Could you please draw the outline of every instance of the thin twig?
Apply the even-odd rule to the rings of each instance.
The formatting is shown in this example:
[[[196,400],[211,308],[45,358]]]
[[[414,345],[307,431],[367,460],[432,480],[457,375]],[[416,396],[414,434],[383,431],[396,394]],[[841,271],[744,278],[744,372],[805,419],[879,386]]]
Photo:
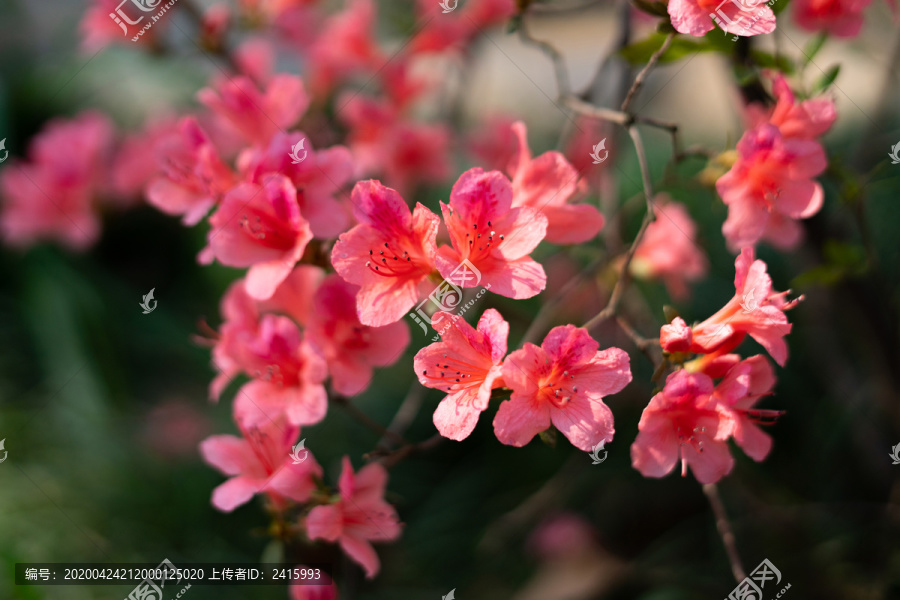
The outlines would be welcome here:
[[[435,435],[421,442],[415,443],[407,443],[393,451],[376,450],[363,457],[368,460],[377,458],[386,469],[390,469],[398,463],[411,455],[431,450],[441,444],[445,438],[439,434]]]
[[[525,43],[536,47],[543,51],[551,60],[553,64],[558,90],[558,94],[560,98],[566,97],[571,95],[571,91],[567,69],[563,55],[551,44],[542,40],[538,40],[532,36],[528,28],[525,14],[520,15],[520,22],[518,30],[520,39]]]
[[[656,65],[662,56],[668,49],[675,38],[676,33],[669,33],[660,48],[652,55],[648,62],[636,77],[620,109],[623,112],[627,112],[632,100],[643,85],[648,74]]]
[[[354,405],[346,398],[342,396],[334,396],[331,401],[343,407],[349,415],[366,427],[374,432],[391,439],[394,443],[401,444],[405,444],[406,440],[401,436],[389,430],[372,419],[361,410]]]
[[[724,546],[730,562],[733,574],[738,584],[745,579],[746,575],[736,548],[736,540],[719,494],[716,484],[704,484],[702,488],[709,501],[716,518],[716,526],[722,538]]]

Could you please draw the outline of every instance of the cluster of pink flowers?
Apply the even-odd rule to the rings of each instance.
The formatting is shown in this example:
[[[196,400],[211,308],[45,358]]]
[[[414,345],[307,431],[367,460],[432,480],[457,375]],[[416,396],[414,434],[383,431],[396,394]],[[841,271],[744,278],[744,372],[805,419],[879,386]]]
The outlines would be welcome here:
[[[654,396],[643,412],[639,425],[639,433],[631,449],[632,463],[646,477],[661,477],[667,474],[681,461],[683,476],[689,466],[700,483],[714,483],[730,472],[734,463],[726,442],[731,438],[754,460],[761,461],[768,455],[772,444],[771,438],[760,429],[760,425],[770,424],[781,412],[753,408],[760,399],[770,394],[775,382],[774,371],[765,356],[757,355],[744,359],[732,352],[748,335],[761,344],[779,365],[784,366],[787,359],[787,346],[784,338],[792,329],[785,313],[801,299],[787,301],[785,292],[774,292],[765,262],[754,258],[753,248],[744,248],[736,260],[735,295],[723,308],[703,322],[690,327],[679,316],[660,330],[660,344],[672,363],[680,366],[667,377],[663,390]]]

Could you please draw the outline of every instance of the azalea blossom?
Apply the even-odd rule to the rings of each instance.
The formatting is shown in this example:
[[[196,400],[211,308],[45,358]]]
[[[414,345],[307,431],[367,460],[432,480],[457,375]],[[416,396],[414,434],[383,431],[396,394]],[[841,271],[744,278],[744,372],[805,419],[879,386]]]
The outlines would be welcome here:
[[[680,33],[701,37],[713,29],[713,21],[724,31],[738,36],[752,36],[771,33],[776,28],[776,19],[774,13],[764,0],[732,0],[724,2],[720,0],[669,0],[668,11],[673,26]]]
[[[311,540],[322,539],[332,542],[336,541],[347,555],[364,568],[367,578],[372,579],[380,569],[380,562],[370,541],[392,541],[400,538],[401,528],[395,509],[383,499],[387,481],[387,471],[379,463],[370,463],[354,474],[349,458],[344,456],[339,483],[339,499],[334,503],[313,507],[306,519],[307,534]]]
[[[542,266],[528,256],[544,237],[548,219],[539,212],[527,206],[512,207],[512,187],[509,180],[497,171],[485,172],[478,167],[464,172],[451,190],[449,204],[440,204],[453,247],[441,246],[436,257],[436,265],[442,276],[462,287],[489,286],[492,292],[515,299],[530,298],[543,290],[546,284],[546,276]],[[466,260],[480,272],[480,282],[473,277],[458,281],[452,280],[455,270]]]
[[[689,352],[692,344],[692,333],[691,329],[681,317],[677,317],[670,323],[661,327],[660,338],[660,345],[665,352]]]
[[[314,309],[310,315],[308,333],[310,341],[326,360],[334,389],[341,395],[350,396],[360,393],[368,387],[371,381],[374,367],[386,367],[396,362],[409,344],[410,336],[407,324],[400,321],[381,327],[364,326],[358,319],[356,307],[356,294],[359,288],[346,282],[337,275],[331,275],[324,280],[315,294]]]
[[[482,314],[476,329],[460,317],[444,312],[437,312],[432,319],[433,325],[440,334],[443,342],[431,344],[418,352],[414,360],[414,368],[420,382],[423,386],[448,392],[434,413],[433,422],[442,436],[459,441],[469,436],[476,426],[480,413],[487,408],[492,389],[503,386],[502,363],[507,350],[507,340],[509,325],[496,309],[488,309]]]
[[[411,45],[414,52],[441,52],[452,49],[459,51],[464,49],[481,31],[492,26],[502,24],[516,14],[517,10],[515,0],[469,0],[465,2],[459,1],[456,4],[451,0],[447,4],[457,8],[449,13],[442,10],[440,3],[429,0],[417,0],[416,7],[420,20],[426,24],[422,30],[412,41]]]
[[[658,193],[652,207],[657,218],[647,227],[641,240],[633,255],[629,271],[637,278],[662,278],[671,296],[677,300],[686,298],[688,294],[688,282],[695,281],[705,276],[708,269],[708,262],[705,254],[698,245],[696,239],[696,225],[684,205],[677,202],[669,201],[666,195]]]
[[[370,0],[350,0],[344,10],[331,17],[321,28],[318,37],[309,51],[309,62],[312,73],[310,79],[312,88],[317,96],[325,96],[338,84],[352,75],[377,71],[387,59],[381,50],[374,36],[373,28],[376,18],[375,4]]]
[[[547,218],[546,241],[557,244],[579,244],[594,238],[603,226],[604,218],[595,206],[584,204],[568,204],[571,200],[584,191],[584,186],[577,171],[560,152],[549,151],[533,159],[527,140],[527,130],[524,122],[518,121],[512,127],[518,141],[518,151],[509,164],[507,171],[512,179],[513,197],[512,207],[527,206],[539,211]]]
[[[813,32],[821,31],[840,38],[852,38],[858,35],[864,22],[863,11],[871,4],[871,0],[798,0],[792,3],[791,9],[793,21],[802,29]]]
[[[419,298],[420,287],[434,270],[437,231],[440,219],[420,203],[411,211],[397,192],[373,180],[357,182],[351,197],[354,212],[359,224],[340,236],[333,248],[331,259],[335,269],[344,280],[361,288],[357,295],[357,311],[361,323],[371,326],[383,326],[400,320]]]
[[[748,108],[750,118],[751,128],[767,122],[776,126],[785,138],[792,138],[813,140],[823,135],[831,128],[837,117],[836,108],[833,100],[825,97],[812,98],[798,102],[786,79],[781,73],[766,73],[772,81],[772,90],[776,98],[776,104],[768,111],[760,111],[757,104],[751,104]]]
[[[312,235],[308,221],[301,215],[296,190],[290,180],[280,175],[272,175],[261,185],[245,183],[236,187],[226,195],[218,209],[209,220],[212,229],[208,235],[208,253],[224,265],[241,268],[249,267],[246,279],[247,292],[253,297],[262,300],[269,298],[301,258]]]
[[[231,478],[213,490],[212,505],[224,512],[229,512],[251,499],[255,494],[266,493],[278,507],[282,505],[285,498],[300,502],[307,500],[316,486],[314,478],[322,478],[322,469],[310,454],[300,464],[295,464],[291,456],[292,447],[299,437],[300,429],[287,423],[281,415],[270,415],[260,419],[256,414],[247,419],[248,414],[260,411],[248,397],[236,399],[235,408],[235,417],[243,437],[228,435],[214,435],[201,442],[200,448],[204,461]]]
[[[775,376],[771,365],[763,355],[756,355],[740,362],[729,370],[723,379],[717,386],[714,393],[719,402],[725,407],[733,422],[733,436],[736,442],[748,456],[757,461],[762,461],[772,449],[772,438],[761,430],[760,425],[768,424],[780,415],[781,411],[753,409],[754,405],[762,398],[770,394],[775,382]]]
[[[501,443],[516,446],[524,446],[536,435],[554,425],[577,448],[590,452],[598,443],[611,441],[614,433],[613,414],[603,401],[604,397],[621,391],[632,380],[629,357],[623,350],[614,347],[598,351],[599,344],[583,329],[570,325],[552,328],[540,347],[530,343],[510,354],[504,362],[502,372],[505,385],[512,389],[511,399],[501,404],[494,420],[495,432]]]
[[[264,91],[260,90],[252,80],[244,76],[217,79],[214,88],[204,88],[197,93],[199,101],[213,111],[216,116],[242,135],[249,142],[265,146],[276,133],[290,129],[306,110],[310,102],[301,78],[291,75],[276,75],[269,81]]]
[[[788,355],[787,345],[783,338],[791,331],[792,326],[784,313],[802,300],[802,296],[792,301],[785,300],[788,292],[773,292],[771,279],[767,273],[767,265],[761,260],[756,259],[753,248],[744,248],[735,261],[735,296],[720,310],[697,326],[693,327],[691,351],[700,353],[727,352],[736,347],[748,334],[764,347],[779,365],[784,366]]]
[[[722,229],[729,246],[734,249],[755,244],[765,236],[782,248],[795,244],[800,234],[795,227],[785,230],[767,230],[773,224],[785,227],[785,219],[793,220],[811,217],[821,209],[824,197],[821,185],[813,179],[827,168],[827,159],[821,145],[811,140],[784,137],[776,125],[764,124],[746,132],[737,144],[738,158],[731,170],[716,181],[716,189],[729,209],[727,218]],[[771,222],[780,216],[781,221]]]
[[[638,425],[639,432],[631,448],[632,465],[646,477],[663,477],[672,471],[681,460],[683,477],[689,467],[699,482],[704,484],[716,482],[731,471],[734,461],[729,451],[727,440],[733,432],[734,424],[731,413],[724,408],[713,395],[714,385],[712,379],[704,374],[678,370],[667,378],[664,389],[653,397],[643,412]]]

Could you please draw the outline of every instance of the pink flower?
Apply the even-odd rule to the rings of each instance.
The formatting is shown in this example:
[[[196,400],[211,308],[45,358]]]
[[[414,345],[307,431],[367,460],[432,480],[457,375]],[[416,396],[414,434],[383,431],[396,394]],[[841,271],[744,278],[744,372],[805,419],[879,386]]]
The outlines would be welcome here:
[[[174,129],[161,135],[154,145],[158,169],[162,173],[148,184],[146,193],[148,202],[159,210],[170,215],[183,215],[182,222],[190,227],[200,221],[236,183],[236,178],[219,157],[215,147],[194,117],[184,117]]]
[[[476,330],[459,316],[444,312],[437,312],[433,318],[433,325],[439,332],[443,341],[423,348],[415,355],[414,368],[423,386],[448,392],[434,413],[433,422],[442,436],[458,441],[465,439],[474,429],[480,415],[488,406],[492,389],[503,386],[502,363],[507,350],[507,340],[509,325],[495,308],[484,311]]]
[[[823,31],[837,37],[846,38],[856,37],[859,33],[864,21],[862,12],[870,5],[871,0],[797,0],[792,6],[792,16],[797,25],[803,29],[814,32]]]
[[[146,188],[152,180],[160,174],[160,164],[154,160],[148,160],[147,153],[148,148],[156,149],[158,144],[171,135],[176,134],[176,122],[169,118],[163,118],[149,122],[142,131],[128,135],[118,143],[110,168],[109,185],[111,193],[115,196],[114,201],[119,206],[127,206],[133,204],[144,195]]]
[[[546,276],[541,265],[528,256],[544,237],[548,218],[528,206],[512,207],[512,188],[509,180],[497,171],[485,172],[478,167],[464,172],[451,190],[449,205],[440,203],[453,248],[442,245],[436,257],[437,267],[443,277],[450,278],[463,261],[468,261],[480,274],[480,282],[474,277],[457,282],[462,287],[474,287],[480,283],[495,293],[515,299],[529,298],[539,293],[546,286]]]
[[[364,568],[367,578],[373,578],[380,569],[379,559],[370,541],[393,541],[400,537],[401,528],[395,509],[383,499],[387,480],[387,472],[379,463],[370,463],[354,474],[349,458],[345,456],[339,483],[340,498],[337,502],[312,508],[306,520],[307,533],[310,539],[322,539],[332,542],[337,541],[345,553]]]
[[[785,221],[771,223],[774,217],[793,220],[811,217],[820,210],[823,202],[823,189],[813,178],[823,172],[828,165],[825,153],[817,142],[805,139],[785,138],[775,125],[764,124],[746,132],[737,144],[738,158],[732,169],[716,182],[717,191],[729,208],[728,215],[722,229],[729,246],[733,249],[754,244],[766,235],[771,224],[785,226]],[[797,237],[789,230],[777,230],[779,234],[773,239],[770,230],[769,237],[776,245],[785,246]]]
[[[129,19],[139,23],[131,24],[121,19],[117,11],[122,4],[121,0],[94,0],[85,12],[79,24],[79,28],[82,38],[82,50],[87,53],[95,53],[111,43],[125,43],[129,45],[147,43],[152,45],[154,37],[162,30],[163,24],[144,31],[137,40],[133,40],[147,23],[149,14],[135,8],[133,4],[129,3],[122,7],[122,11]],[[116,22],[109,14],[115,14],[122,22],[122,26]],[[150,13],[154,15],[159,11],[155,11]]]
[[[603,226],[605,220],[596,207],[586,204],[568,204],[583,188],[579,174],[560,152],[552,151],[547,152],[533,159],[527,140],[527,131],[524,122],[518,121],[511,126],[518,140],[518,151],[507,170],[512,179],[513,197],[512,207],[526,206],[542,212],[547,219],[546,241],[557,244],[579,244],[594,238]]]
[[[350,76],[376,70],[383,66],[386,59],[373,36],[373,27],[376,17],[375,7],[371,0],[352,0],[343,11],[332,17],[321,27],[320,34],[310,50],[311,86],[317,96],[327,95],[335,86]]]
[[[660,344],[663,350],[667,352],[689,352],[692,344],[692,333],[691,329],[682,318],[676,317],[671,323],[661,327],[660,338]]]
[[[678,300],[686,298],[688,294],[687,283],[704,277],[708,269],[708,262],[706,256],[696,242],[696,226],[684,205],[671,201],[663,194],[659,194],[653,205],[656,220],[648,226],[633,256],[630,266],[631,273],[638,278],[663,278],[670,296]]]
[[[361,288],[357,295],[357,309],[360,321],[368,326],[383,326],[400,320],[419,298],[419,286],[425,282],[434,269],[437,231],[440,219],[420,203],[412,213],[398,193],[376,181],[370,180],[357,183],[352,192],[353,209],[359,224],[340,236],[332,250],[332,262],[338,274],[345,280]]]
[[[414,52],[440,52],[450,49],[463,50],[482,30],[504,22],[517,13],[515,0],[469,0],[450,13],[443,14],[439,3],[428,0],[417,0],[417,12],[420,19],[425,25],[420,33],[413,38],[411,45]]]
[[[322,478],[322,469],[311,455],[297,465],[291,456],[292,447],[299,436],[300,429],[287,423],[279,415],[269,418],[244,419],[246,412],[258,411],[247,399],[238,398],[235,405],[235,417],[243,437],[228,435],[214,435],[203,441],[200,446],[204,461],[231,478],[213,491],[212,505],[224,512],[229,512],[251,499],[255,494],[265,492],[279,507],[286,498],[299,502],[307,500],[316,486],[313,478]]]
[[[518,153],[518,139],[512,125],[516,122],[512,118],[498,115],[489,117],[467,136],[466,146],[468,151],[475,158],[475,163],[481,165],[489,170],[506,170]]]
[[[598,443],[611,441],[614,433],[612,412],[603,401],[603,397],[621,391],[632,379],[628,354],[616,347],[598,351],[599,344],[583,329],[567,324],[551,330],[540,347],[528,343],[521,349],[510,354],[504,362],[502,373],[506,386],[512,389],[511,399],[501,404],[494,420],[495,432],[501,443],[516,446],[524,446],[537,434],[549,428],[551,423],[566,436],[574,446],[584,451],[591,451]]]
[[[216,84],[215,88],[204,88],[197,93],[198,99],[222,120],[230,125],[236,130],[249,142],[265,146],[277,132],[290,129],[306,110],[310,101],[300,78],[292,75],[275,75],[262,93],[249,78],[242,76],[229,79],[222,78]]]
[[[209,220],[212,229],[208,235],[209,253],[224,265],[241,268],[249,267],[246,279],[247,292],[253,297],[262,300],[269,298],[281,282],[285,279],[302,256],[312,236],[308,223],[300,213],[296,190],[290,180],[280,175],[271,175],[262,186],[245,182],[227,194],[218,209]]]
[[[670,473],[680,458],[684,477],[689,466],[700,484],[714,483],[730,472],[733,466],[733,460],[726,441],[733,431],[733,421],[727,411],[722,408],[713,396],[713,381],[707,375],[680,370],[668,376],[664,389],[653,397],[643,412],[638,426],[639,432],[631,448],[632,465],[646,477],[662,477]]]
[[[254,183],[262,183],[272,174],[280,174],[289,178],[297,189],[297,200],[301,213],[309,222],[313,236],[322,239],[333,238],[348,228],[349,219],[348,210],[335,197],[344,185],[352,179],[354,165],[349,150],[341,145],[319,150],[314,149],[305,134],[300,131],[286,134],[279,133],[274,136],[266,149],[252,148],[245,150],[238,159],[239,170],[245,179]],[[301,161],[296,163],[292,157],[292,149],[302,141],[302,149],[298,147],[296,155]]]
[[[767,266],[763,261],[754,259],[753,248],[744,248],[735,261],[736,274],[735,279],[736,294],[723,308],[700,324],[693,328],[692,352],[708,353],[715,352],[724,353],[737,346],[747,333],[764,347],[779,365],[784,366],[788,355],[787,345],[783,338],[790,332],[792,327],[784,313],[803,298],[788,302],[785,297],[789,292],[773,293],[771,280],[767,272]]]
[[[290,600],[338,600],[338,592],[337,587],[333,581],[327,584],[312,584],[305,582],[295,582],[290,585]],[[297,565],[299,569],[310,569],[302,565]]]
[[[797,102],[794,94],[783,75],[779,73],[769,74],[773,82],[773,91],[777,100],[776,105],[769,115],[760,119],[754,125],[766,120],[773,125],[777,126],[784,137],[812,140],[823,135],[831,128],[837,117],[834,101],[829,98],[814,98]]]
[[[779,411],[754,409],[753,407],[759,399],[770,394],[775,382],[774,370],[763,355],[756,355],[745,360],[731,368],[716,388],[714,393],[716,397],[729,413],[734,425],[733,438],[746,454],[757,461],[762,461],[770,452],[772,445],[772,438],[760,429],[759,424],[769,424],[782,413]]]
[[[720,0],[669,0],[668,11],[672,24],[678,32],[698,37],[702,37],[713,28],[713,18],[722,30],[736,35],[749,36],[771,33],[776,27],[776,16],[763,0],[733,0],[727,3]]]
[[[409,344],[410,338],[408,326],[402,320],[383,327],[368,327],[359,321],[356,308],[356,295],[359,288],[346,282],[337,275],[330,275],[321,285],[316,293],[314,309],[309,319],[308,334],[311,342],[326,360],[335,391],[345,396],[352,396],[365,390],[371,382],[373,367],[386,367],[396,362]]]
[[[112,123],[100,113],[85,112],[71,120],[53,120],[31,141],[28,151],[29,161],[23,164],[13,160],[0,174],[0,191],[3,201],[0,217],[0,233],[7,244],[19,247],[26,247],[43,240],[57,241],[72,249],[82,250],[94,243],[99,235],[100,228],[99,215],[96,208],[103,185],[103,171],[108,163],[113,135]]]

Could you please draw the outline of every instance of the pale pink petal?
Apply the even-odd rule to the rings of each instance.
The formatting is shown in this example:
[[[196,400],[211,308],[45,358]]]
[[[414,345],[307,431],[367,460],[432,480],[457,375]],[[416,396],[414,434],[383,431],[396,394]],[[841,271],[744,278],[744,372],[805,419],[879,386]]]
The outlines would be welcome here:
[[[215,488],[212,495],[212,504],[219,510],[225,512],[230,512],[239,506],[247,502],[256,494],[260,492],[265,484],[265,480],[254,479],[246,477],[238,476],[232,478]]]
[[[536,435],[550,427],[551,423],[550,411],[546,406],[542,406],[535,402],[533,396],[519,393],[514,391],[510,400],[502,402],[494,419],[493,423],[495,434],[499,441],[504,444],[519,447],[526,445]],[[512,372],[515,367],[509,370],[504,366],[504,375],[505,381],[507,371]]]
[[[594,238],[605,224],[605,219],[596,207],[586,204],[577,204],[575,205],[551,206],[542,209],[543,214],[547,217],[548,223],[545,241],[555,244],[581,244]]]
[[[307,534],[310,539],[322,539],[332,542],[336,541],[341,535],[343,531],[343,516],[340,507],[336,505],[321,505],[313,508],[309,513],[305,521]]]
[[[571,400],[562,409],[550,408],[550,415],[553,425],[577,448],[589,453],[599,442],[608,442],[613,439],[614,429],[614,421],[612,413],[608,406],[598,399],[593,399],[584,394],[579,393],[573,396]]]
[[[340,539],[339,544],[346,554],[364,568],[367,578],[371,579],[377,574],[380,569],[380,562],[376,552],[370,543],[364,539],[349,535],[343,535]]]

